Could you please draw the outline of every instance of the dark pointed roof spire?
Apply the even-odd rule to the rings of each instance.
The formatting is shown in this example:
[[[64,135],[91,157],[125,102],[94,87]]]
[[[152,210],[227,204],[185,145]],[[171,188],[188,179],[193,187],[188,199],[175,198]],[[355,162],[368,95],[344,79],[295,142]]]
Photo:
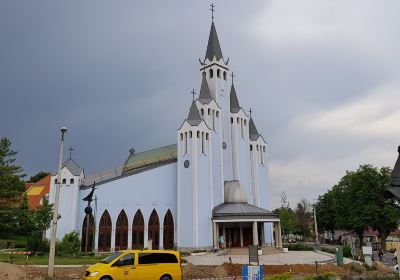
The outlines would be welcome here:
[[[198,109],[194,100],[193,99],[192,104],[189,113],[188,118],[186,119],[188,123],[192,126],[196,126],[200,124],[202,121],[202,120],[199,113]]]
[[[218,61],[223,58],[223,57],[215,26],[214,22],[212,22],[207,48],[205,59],[213,60],[213,59],[215,55],[216,60]]]
[[[209,104],[212,100],[211,94],[206,77],[207,76],[203,75],[202,80],[200,92],[199,97],[199,101],[203,104]]]
[[[251,141],[257,141],[260,136],[260,134],[259,134],[252,118],[253,117],[250,117],[249,126],[249,137]]]
[[[239,103],[235,89],[233,82],[231,86],[230,97],[230,112],[233,113],[237,113],[239,112],[241,108],[239,104]]]
[[[388,190],[386,190],[384,194],[386,198],[391,198],[395,197],[398,199],[400,199],[400,145],[398,148],[399,155],[393,169],[391,173],[391,179],[390,186]]]

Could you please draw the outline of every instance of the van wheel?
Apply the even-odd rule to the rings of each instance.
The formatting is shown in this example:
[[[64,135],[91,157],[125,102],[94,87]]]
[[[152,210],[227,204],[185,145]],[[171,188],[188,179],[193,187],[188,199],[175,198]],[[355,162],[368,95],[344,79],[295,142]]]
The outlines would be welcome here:
[[[165,275],[161,276],[160,280],[172,280],[172,277],[169,275]]]
[[[113,280],[111,276],[104,276],[99,279],[101,280]]]

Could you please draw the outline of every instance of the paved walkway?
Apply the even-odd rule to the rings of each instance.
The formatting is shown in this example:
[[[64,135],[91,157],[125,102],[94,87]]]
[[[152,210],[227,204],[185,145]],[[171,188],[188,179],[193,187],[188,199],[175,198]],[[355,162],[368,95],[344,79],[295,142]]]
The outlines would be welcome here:
[[[287,253],[272,254],[270,255],[263,255],[259,257],[260,264],[274,265],[291,264],[315,264],[316,259],[319,262],[328,261],[333,259],[334,255],[327,253],[323,252],[303,251],[291,251]],[[230,262],[238,264],[248,264],[248,255],[220,255],[212,253],[207,253],[207,254],[195,256],[188,256],[187,258],[189,263],[196,265],[219,265]],[[354,261],[350,259],[344,258],[344,263],[346,264]]]

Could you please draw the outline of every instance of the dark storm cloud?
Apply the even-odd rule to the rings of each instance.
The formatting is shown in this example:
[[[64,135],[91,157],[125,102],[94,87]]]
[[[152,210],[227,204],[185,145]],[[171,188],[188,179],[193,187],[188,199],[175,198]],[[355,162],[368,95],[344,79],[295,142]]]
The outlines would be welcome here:
[[[204,57],[210,24],[209,4],[201,1],[112,1],[0,1],[0,136],[8,136],[19,153],[18,161],[29,174],[42,170],[56,170],[59,129],[63,124],[69,128],[65,144],[75,146],[74,156],[85,169],[87,174],[121,165],[132,146],[138,151],[174,143],[176,130],[188,113],[191,88],[199,89],[198,58]],[[400,79],[398,46],[400,42],[397,32],[399,5],[397,1],[254,1],[250,3],[235,1],[217,1],[216,25],[224,56],[230,58],[231,69],[236,73],[236,87],[240,103],[247,110],[252,107],[257,127],[269,144],[270,169],[273,206],[278,206],[280,192],[286,190],[292,203],[300,199],[299,193],[310,200],[332,186],[344,173],[344,169],[354,169],[359,164],[370,162],[379,165],[392,165],[396,157],[395,150],[400,133],[396,125],[400,118],[398,98]]]

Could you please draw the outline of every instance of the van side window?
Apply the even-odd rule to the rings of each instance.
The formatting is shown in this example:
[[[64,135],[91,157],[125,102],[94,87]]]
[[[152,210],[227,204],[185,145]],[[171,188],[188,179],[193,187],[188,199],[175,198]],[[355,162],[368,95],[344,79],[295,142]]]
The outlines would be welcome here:
[[[138,263],[141,264],[149,264],[158,263],[158,261],[157,254],[153,253],[139,253],[139,259]]]
[[[118,262],[119,262],[119,266],[132,265],[134,265],[134,254],[128,254],[120,258]]]
[[[158,254],[159,256],[159,263],[178,263],[178,261],[176,255],[167,253],[162,253]]]
[[[145,264],[164,263],[178,263],[177,257],[173,254],[167,253],[139,253],[139,264]]]

